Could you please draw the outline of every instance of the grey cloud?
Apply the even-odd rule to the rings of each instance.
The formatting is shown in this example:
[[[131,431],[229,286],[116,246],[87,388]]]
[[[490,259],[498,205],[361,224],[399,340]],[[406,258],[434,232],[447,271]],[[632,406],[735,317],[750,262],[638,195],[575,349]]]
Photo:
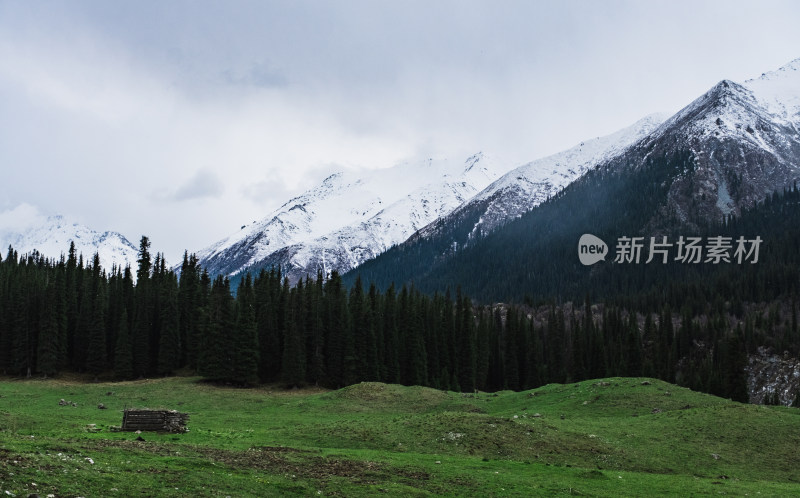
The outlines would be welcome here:
[[[242,188],[241,192],[244,197],[260,205],[273,205],[282,203],[290,197],[290,192],[285,183],[279,179],[267,179],[251,183]]]
[[[257,218],[326,178],[315,166],[331,161],[354,167],[384,167],[415,154],[457,156],[482,149],[508,156],[510,167],[572,146],[584,139],[613,132],[654,111],[676,111],[723,78],[739,81],[778,67],[798,56],[800,3],[788,1],[653,2],[572,0],[567,2],[458,0],[389,2],[342,0],[337,2],[240,0],[233,2],[193,0],[118,2],[75,0],[68,2],[0,2],[0,112],[14,119],[0,120],[0,148],[4,167],[0,190],[0,210],[28,202],[47,212],[70,212],[92,224],[149,234],[177,260],[185,248],[199,247],[223,236],[241,220]],[[123,188],[101,189],[83,179],[96,177]],[[196,165],[231,164],[224,174]],[[696,47],[736,47],[709,55]],[[36,171],[49,182],[30,181],[30,171]],[[168,210],[169,216],[141,216]],[[198,219],[192,227],[182,220]]]
[[[221,196],[224,191],[222,182],[214,172],[207,170],[199,170],[194,176],[189,179],[172,193],[163,197],[167,200],[182,201],[205,198],[217,198]]]
[[[240,81],[254,86],[267,88],[274,87],[283,87],[287,85],[288,81],[286,77],[278,71],[273,68],[267,61],[262,61],[251,66],[247,73]]]
[[[244,186],[240,191],[243,196],[256,204],[264,206],[277,206],[306,190],[316,186],[333,173],[345,170],[344,166],[334,163],[327,163],[309,167],[304,172],[304,180],[300,186],[290,186],[283,178],[279,170],[271,170],[266,177],[260,180],[251,182]]]

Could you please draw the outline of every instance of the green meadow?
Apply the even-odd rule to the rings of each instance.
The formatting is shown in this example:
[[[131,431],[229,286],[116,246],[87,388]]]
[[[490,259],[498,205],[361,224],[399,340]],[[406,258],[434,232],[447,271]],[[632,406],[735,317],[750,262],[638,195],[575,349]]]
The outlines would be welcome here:
[[[164,496],[546,496],[679,496],[706,495],[773,496],[800,495],[800,409],[743,405],[648,378],[609,378],[564,385],[553,384],[530,391],[468,394],[376,383],[362,383],[332,392],[318,389],[288,390],[268,386],[252,389],[221,387],[200,382],[197,378],[177,377],[117,383],[88,383],[77,380],[0,380],[0,496],[52,495],[93,497]],[[168,408],[190,413],[189,432],[181,434],[115,432],[125,408]]]

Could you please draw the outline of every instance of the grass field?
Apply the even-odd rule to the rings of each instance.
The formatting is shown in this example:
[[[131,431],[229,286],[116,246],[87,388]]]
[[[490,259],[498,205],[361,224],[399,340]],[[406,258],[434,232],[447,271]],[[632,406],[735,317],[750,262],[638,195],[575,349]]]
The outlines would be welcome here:
[[[650,379],[614,378],[542,387],[533,391],[467,394],[367,382],[336,391],[224,388],[201,383],[195,378],[182,377],[119,383],[88,383],[59,380],[0,380],[0,496],[119,496],[374,496],[470,495],[475,496],[587,495],[591,496],[718,495],[782,496],[800,494],[800,409],[739,404]],[[141,434],[111,432],[110,426],[120,426],[124,407],[168,408],[190,413],[188,434]],[[60,407],[60,398],[71,403]]]

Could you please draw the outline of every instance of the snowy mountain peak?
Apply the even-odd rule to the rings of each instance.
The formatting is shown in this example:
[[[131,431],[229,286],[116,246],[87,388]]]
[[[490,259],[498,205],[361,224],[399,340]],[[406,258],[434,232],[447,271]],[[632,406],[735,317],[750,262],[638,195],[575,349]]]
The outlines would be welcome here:
[[[443,158],[428,158],[416,161],[408,161],[389,168],[357,172],[347,171],[331,175],[320,184],[288,202],[263,219],[198,253],[200,263],[212,273],[233,275],[245,269],[272,265],[281,266],[294,280],[307,274],[315,275],[318,270],[343,272],[405,240],[414,232],[457,207],[498,177],[501,171],[496,161],[483,153],[477,153],[462,161]]]
[[[729,80],[723,80],[670,118],[650,138],[648,143],[699,143],[711,138],[718,141],[733,140],[775,156],[788,156],[796,141],[786,137],[797,136],[797,128],[800,124],[800,58],[781,68],[740,84]],[[671,135],[671,140],[660,140]]]
[[[270,215],[200,252],[200,263],[212,273],[234,275],[246,269],[255,270],[272,265],[281,266],[291,279],[333,270],[345,271],[413,236],[420,239],[438,233],[448,233],[447,226],[470,222],[464,233],[468,240],[452,241],[458,245],[491,231],[530,210],[600,164],[642,164],[650,154],[689,150],[702,165],[703,197],[710,204],[709,213],[730,212],[736,207],[724,201],[731,192],[738,204],[747,205],[787,177],[787,158],[795,157],[798,147],[800,59],[780,69],[744,83],[723,80],[669,119],[663,114],[650,115],[613,134],[584,141],[570,149],[524,164],[500,177],[499,161],[479,152],[463,160],[432,158],[405,162],[390,168],[358,172],[348,171],[329,176],[322,183],[284,204]],[[774,174],[758,175],[757,164],[775,163]],[[738,186],[738,192],[728,189],[728,184]],[[674,198],[683,199],[677,191]]]
[[[797,160],[800,155],[800,59],[786,66],[740,84],[729,80],[723,80],[678,112],[636,147],[641,157],[628,160],[633,163],[643,158],[669,155],[675,152],[690,152],[694,162],[692,170],[672,184],[667,209],[682,220],[699,219],[719,219],[721,215],[737,214],[741,208],[751,206],[771,192],[791,184],[800,175]]]
[[[483,214],[473,229],[473,233],[488,233],[507,221],[516,217],[531,209],[559,191],[591,168],[611,157],[619,154],[657,128],[667,116],[663,114],[651,114],[630,126],[610,135],[586,140],[568,150],[527,163],[510,171],[486,187],[467,203],[455,211],[452,216],[458,216],[459,212],[471,209],[479,204],[486,204],[481,209]],[[437,230],[436,224],[423,229],[423,234]]]
[[[745,81],[745,85],[747,85],[754,81],[763,80],[774,80],[784,78],[790,78],[794,79],[798,77],[795,73],[800,71],[800,58],[796,58],[783,66],[775,70],[762,73],[760,77]]]
[[[630,227],[628,231],[642,235],[665,235],[679,227],[698,232],[710,222],[719,223],[723,216],[740,213],[776,191],[792,187],[800,178],[800,132],[797,99],[800,94],[800,61],[794,61],[782,69],[742,84],[724,79],[659,126],[662,117],[649,118],[607,137],[584,141],[572,148],[521,166],[499,178],[469,202],[420,231],[400,247],[364,265],[344,279],[351,283],[356,275],[379,286],[413,283],[428,292],[458,286],[485,299],[520,299],[532,289],[558,281],[567,267],[538,256],[560,244],[571,252],[581,233],[618,230],[622,224]],[[535,210],[518,222],[511,221],[558,192],[563,192],[542,210]],[[562,279],[574,292],[576,280],[571,278]],[[590,168],[594,171],[584,179],[577,178]],[[508,290],[517,285],[517,294]],[[575,179],[574,187],[564,190]]]
[[[68,252],[71,242],[75,243],[77,253],[82,254],[85,260],[89,260],[94,254],[98,253],[103,267],[110,270],[112,266],[123,267],[130,265],[133,269],[136,265],[138,249],[121,234],[112,231],[98,232],[58,214],[33,221],[29,226],[22,229],[0,231],[0,244],[5,248],[11,246],[19,254],[25,254],[36,251],[48,258],[57,259]]]
[[[466,159],[464,171],[470,171],[476,165],[483,160],[485,156],[483,152],[479,152],[473,155]]]
[[[800,57],[777,70],[765,73],[758,78],[745,81],[743,85],[750,90],[761,105],[765,107],[769,113],[783,121],[797,124],[800,120],[800,73]]]

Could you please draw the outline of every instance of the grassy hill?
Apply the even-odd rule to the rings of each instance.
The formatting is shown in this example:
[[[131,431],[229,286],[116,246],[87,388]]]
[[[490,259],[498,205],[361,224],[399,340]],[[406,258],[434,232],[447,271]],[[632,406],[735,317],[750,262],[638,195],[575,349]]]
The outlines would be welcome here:
[[[543,387],[532,391],[467,394],[367,382],[336,391],[225,388],[203,384],[192,378],[169,378],[119,383],[88,383],[58,380],[0,380],[0,493],[70,496],[183,496],[386,495],[407,496],[437,494],[482,496],[579,495],[604,496],[691,495],[718,494],[780,496],[800,494],[800,409],[738,404],[652,379],[614,378]],[[124,407],[170,408],[190,413],[188,434],[141,434],[113,432],[108,427],[120,425]]]

